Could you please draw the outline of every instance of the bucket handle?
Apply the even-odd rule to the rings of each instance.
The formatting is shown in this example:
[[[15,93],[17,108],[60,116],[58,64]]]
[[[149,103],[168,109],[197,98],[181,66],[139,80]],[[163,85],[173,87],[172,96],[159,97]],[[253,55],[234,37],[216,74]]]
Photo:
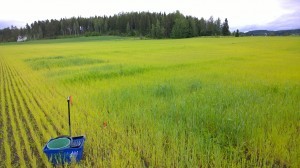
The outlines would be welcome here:
[[[53,139],[65,138],[68,138],[72,140],[72,137],[71,137],[67,135],[63,135],[59,136]]]

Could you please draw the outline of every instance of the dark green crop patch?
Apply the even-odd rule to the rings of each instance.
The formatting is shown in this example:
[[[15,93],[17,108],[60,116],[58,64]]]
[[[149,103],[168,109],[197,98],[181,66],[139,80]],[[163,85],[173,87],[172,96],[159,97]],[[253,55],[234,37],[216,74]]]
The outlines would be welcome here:
[[[40,57],[36,58],[26,59],[25,62],[27,62],[33,70],[42,70],[47,69],[49,70],[57,68],[62,68],[74,66],[80,66],[87,65],[104,63],[108,62],[108,61],[97,59],[80,57],[76,57],[70,56],[72,57],[57,56],[53,56],[55,57]]]

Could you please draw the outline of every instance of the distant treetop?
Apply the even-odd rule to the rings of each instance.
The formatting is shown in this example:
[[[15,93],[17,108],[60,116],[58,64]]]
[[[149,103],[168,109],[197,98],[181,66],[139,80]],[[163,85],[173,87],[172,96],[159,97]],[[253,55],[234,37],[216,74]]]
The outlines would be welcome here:
[[[19,36],[27,36],[28,39],[61,38],[72,36],[94,36],[107,35],[130,36],[144,36],[152,38],[185,38],[201,36],[211,36],[230,35],[229,27],[227,18],[222,24],[220,18],[215,20],[212,16],[207,20],[190,16],[185,16],[178,11],[169,14],[163,13],[137,12],[121,13],[111,16],[97,16],[86,18],[81,17],[63,18],[59,20],[54,19],[41,21],[36,21],[30,24],[26,24],[26,26],[19,29],[15,27],[7,28],[0,30],[0,42],[16,41]]]

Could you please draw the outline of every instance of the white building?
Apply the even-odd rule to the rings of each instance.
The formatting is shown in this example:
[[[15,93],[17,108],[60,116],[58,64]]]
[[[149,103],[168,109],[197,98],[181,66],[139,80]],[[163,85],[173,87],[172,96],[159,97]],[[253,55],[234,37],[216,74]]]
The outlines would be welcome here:
[[[27,40],[27,36],[18,36],[17,42],[23,42]]]

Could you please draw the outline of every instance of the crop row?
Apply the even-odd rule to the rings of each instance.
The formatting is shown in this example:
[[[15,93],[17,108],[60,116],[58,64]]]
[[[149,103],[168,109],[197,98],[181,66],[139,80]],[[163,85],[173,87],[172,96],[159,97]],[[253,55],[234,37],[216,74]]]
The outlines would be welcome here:
[[[13,65],[9,64],[9,60],[2,57],[0,61],[1,65],[1,123],[0,127],[2,132],[1,142],[2,140],[4,146],[0,148],[1,152],[0,156],[1,160],[5,160],[5,163],[1,162],[7,167],[13,166],[14,167],[37,167],[49,165],[47,159],[42,150],[44,144],[50,137],[54,137],[62,132],[61,116],[52,115],[46,110],[58,110],[46,100],[47,96],[38,94],[41,93],[41,88],[37,87],[36,81],[33,76],[24,75],[27,71],[18,71]],[[45,101],[42,105],[41,101]],[[32,89],[33,86],[36,89]],[[52,108],[48,107],[52,106]]]

